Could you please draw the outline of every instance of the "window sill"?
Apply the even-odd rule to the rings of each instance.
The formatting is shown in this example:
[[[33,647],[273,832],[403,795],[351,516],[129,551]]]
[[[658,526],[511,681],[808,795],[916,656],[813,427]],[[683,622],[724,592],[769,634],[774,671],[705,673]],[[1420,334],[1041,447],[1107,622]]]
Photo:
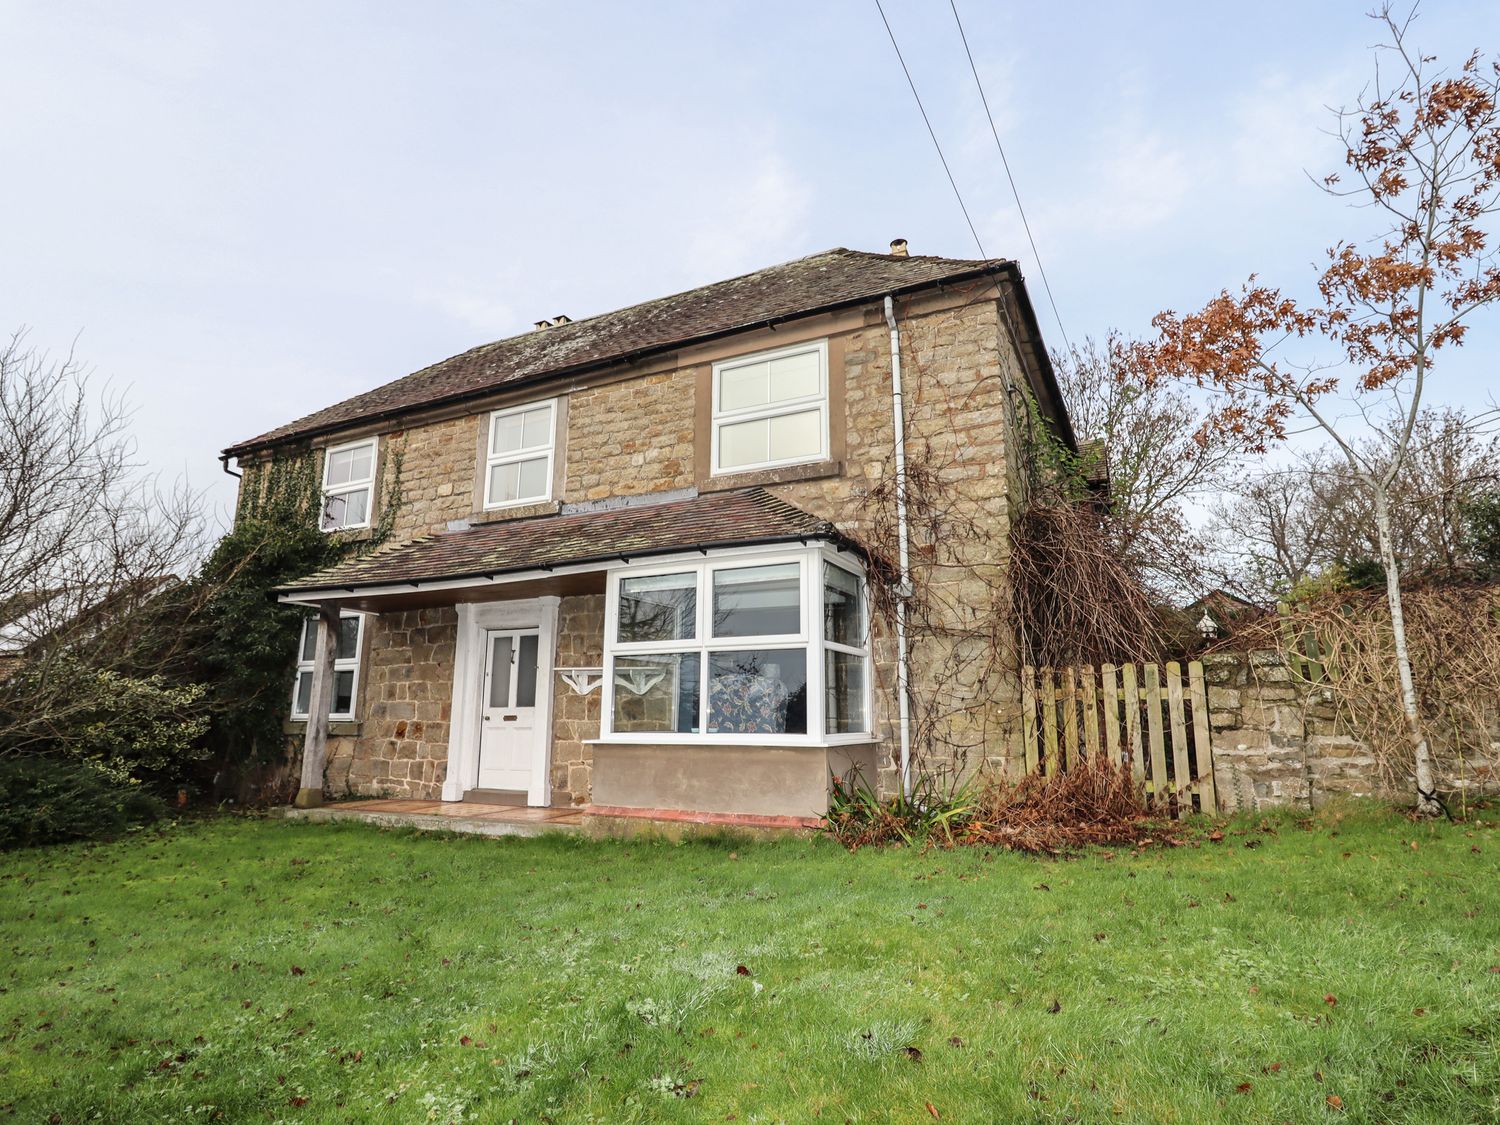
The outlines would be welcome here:
[[[370,526],[357,528],[344,528],[322,529],[323,533],[330,537],[337,537],[340,542],[347,543],[367,542],[375,536],[375,529]]]
[[[362,730],[362,721],[355,719],[330,719],[328,729],[329,737],[358,737]],[[308,720],[304,719],[289,719],[284,722],[283,729],[285,734],[304,734]]]
[[[598,747],[621,746],[648,746],[697,748],[710,747],[755,747],[814,750],[876,744],[878,740],[873,734],[843,735],[813,740],[800,736],[742,734],[714,736],[667,734],[656,735],[640,734],[636,735],[614,735],[582,740],[584,745]]]
[[[699,493],[722,491],[757,486],[781,484],[841,476],[844,468],[843,461],[824,460],[815,462],[764,469],[711,475],[698,483]]]
[[[469,518],[471,525],[476,526],[530,517],[558,514],[561,509],[561,501],[549,500],[509,506],[488,508],[473,512]]]

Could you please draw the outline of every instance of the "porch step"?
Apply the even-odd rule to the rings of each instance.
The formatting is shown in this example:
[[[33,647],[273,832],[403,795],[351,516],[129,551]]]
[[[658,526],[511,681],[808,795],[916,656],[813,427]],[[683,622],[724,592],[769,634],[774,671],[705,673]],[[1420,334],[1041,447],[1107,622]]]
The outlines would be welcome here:
[[[516,790],[481,789],[476,788],[467,791],[463,794],[462,801],[467,803],[516,806],[526,806],[528,802],[528,792]]]
[[[578,811],[477,804],[464,805],[460,802],[369,800],[304,809],[284,808],[275,810],[275,814],[286,819],[303,820],[315,823],[362,822],[385,828],[409,828],[424,831],[439,831],[488,836],[511,836],[532,837],[554,832],[581,833],[582,817]]]

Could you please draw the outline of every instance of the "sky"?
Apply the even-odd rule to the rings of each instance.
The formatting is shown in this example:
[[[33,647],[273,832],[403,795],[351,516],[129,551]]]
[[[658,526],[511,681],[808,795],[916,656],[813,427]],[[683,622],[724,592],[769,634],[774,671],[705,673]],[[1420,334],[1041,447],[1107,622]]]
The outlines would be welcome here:
[[[167,482],[185,478],[222,517],[235,492],[216,460],[223,447],[559,312],[579,318],[836,246],[882,251],[898,236],[916,253],[979,256],[872,0],[653,3],[483,2],[112,2],[0,0],[0,331],[27,328],[32,345],[80,357],[102,385],[129,397],[142,467]],[[947,0],[885,0],[887,13],[987,254],[1020,261],[1052,347],[1115,330],[1142,335],[1161,308],[1190,309],[1251,273],[1295,291],[1306,288],[1326,247],[1370,223],[1310,182],[1342,164],[1329,107],[1352,102],[1373,74],[1371,0],[1259,3],[958,3],[958,7],[1062,320],[1053,320]],[[1500,5],[1446,0],[1424,4],[1412,37],[1424,52],[1456,64],[1474,48],[1500,52]],[[1433,382],[1436,400],[1478,407],[1495,392],[1500,319],[1488,318]]]

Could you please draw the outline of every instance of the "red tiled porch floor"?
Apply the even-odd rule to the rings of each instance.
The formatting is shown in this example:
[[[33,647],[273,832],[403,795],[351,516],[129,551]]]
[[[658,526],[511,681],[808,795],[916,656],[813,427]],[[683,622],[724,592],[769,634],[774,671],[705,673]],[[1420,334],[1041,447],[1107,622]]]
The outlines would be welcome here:
[[[440,830],[471,834],[533,836],[548,832],[580,832],[584,818],[580,810],[427,800],[371,799],[335,803],[312,809],[286,809],[281,813],[284,817],[325,823],[346,820],[359,821],[386,827],[407,827],[426,830]]]

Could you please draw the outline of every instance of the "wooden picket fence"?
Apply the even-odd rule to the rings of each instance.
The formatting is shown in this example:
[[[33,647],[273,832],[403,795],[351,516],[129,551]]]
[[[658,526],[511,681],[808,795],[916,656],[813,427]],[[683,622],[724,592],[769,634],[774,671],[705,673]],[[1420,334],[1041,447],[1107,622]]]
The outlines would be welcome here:
[[[1024,667],[1022,683],[1022,739],[1027,771],[1046,775],[1066,770],[1078,761],[1103,754],[1130,767],[1154,810],[1178,817],[1194,812],[1214,813],[1217,807],[1206,687],[1201,662],[1188,664],[1186,678],[1179,662],[1069,667],[1060,669]]]

